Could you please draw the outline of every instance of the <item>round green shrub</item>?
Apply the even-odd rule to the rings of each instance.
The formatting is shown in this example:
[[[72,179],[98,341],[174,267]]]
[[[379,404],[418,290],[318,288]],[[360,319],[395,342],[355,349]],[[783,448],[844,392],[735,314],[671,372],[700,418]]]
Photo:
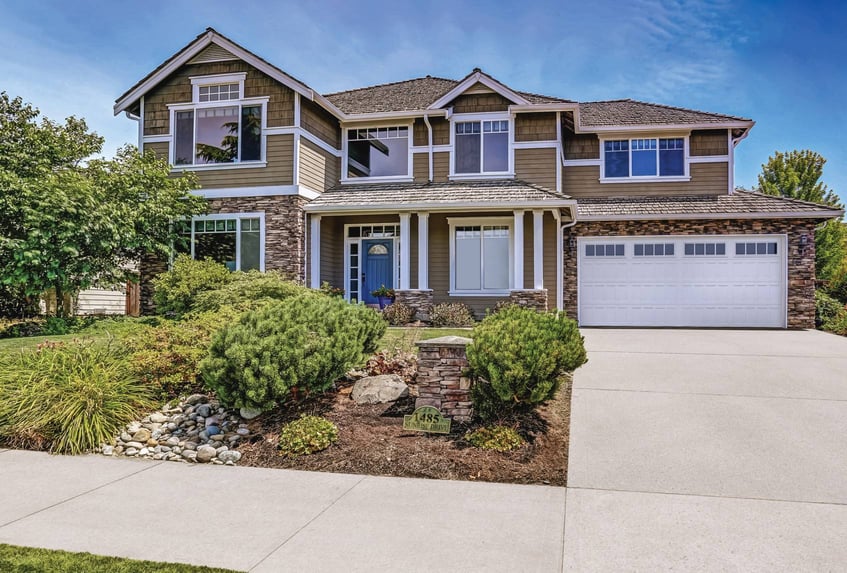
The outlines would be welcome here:
[[[471,390],[475,413],[483,420],[497,420],[522,411],[531,410],[552,398],[558,389],[563,376],[585,363],[587,359],[582,337],[575,322],[561,313],[543,313],[516,306],[509,306],[487,317],[474,328],[471,336],[473,343],[466,348],[470,370],[476,382]]]
[[[308,455],[325,449],[338,440],[338,430],[337,426],[325,418],[317,416],[306,415],[283,426],[279,437],[279,449],[282,456],[293,457],[303,455]]]
[[[202,292],[218,289],[233,280],[233,274],[225,266],[210,259],[200,260],[193,260],[189,255],[180,254],[173,262],[171,269],[155,277],[152,282],[154,290],[153,297],[157,314],[180,316],[190,311],[197,296]]]
[[[282,300],[307,293],[318,294],[313,291],[286,278],[282,273],[275,271],[262,272],[254,270],[245,273],[241,272],[233,273],[230,281],[216,289],[198,293],[191,306],[192,310],[196,312],[214,311],[224,306],[230,306],[245,310],[249,310],[268,303]]]
[[[200,371],[207,386],[217,393],[222,402],[231,406],[267,410],[284,401],[295,387],[307,393],[324,391],[353,366],[375,351],[378,342],[385,332],[386,323],[377,312],[361,305],[352,305],[339,298],[311,294],[294,297],[244,313],[238,321],[225,327],[213,337],[208,356],[200,363]]]
[[[398,326],[402,326],[412,322],[416,311],[411,307],[403,303],[399,303],[395,302],[387,306],[382,312],[383,318],[391,325]]]
[[[432,326],[437,327],[461,327],[472,326],[475,322],[472,311],[465,305],[461,303],[442,303],[433,306],[430,313],[430,321]]]
[[[482,427],[466,435],[466,439],[474,446],[483,449],[494,450],[500,452],[507,452],[522,446],[525,442],[518,432],[512,428],[504,426],[493,425]]]
[[[819,328],[823,327],[841,313],[845,308],[845,304],[822,291],[816,290],[815,295],[816,311],[815,316],[816,326]]]

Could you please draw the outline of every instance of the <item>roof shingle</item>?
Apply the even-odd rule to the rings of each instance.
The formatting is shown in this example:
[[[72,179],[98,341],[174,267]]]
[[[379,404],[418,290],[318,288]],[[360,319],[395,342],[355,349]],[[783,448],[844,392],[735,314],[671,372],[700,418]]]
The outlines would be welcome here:
[[[639,101],[628,99],[619,100],[601,101],[580,103],[580,126],[585,127],[645,125],[724,123],[728,121],[738,121],[749,122],[749,119],[733,116]]]

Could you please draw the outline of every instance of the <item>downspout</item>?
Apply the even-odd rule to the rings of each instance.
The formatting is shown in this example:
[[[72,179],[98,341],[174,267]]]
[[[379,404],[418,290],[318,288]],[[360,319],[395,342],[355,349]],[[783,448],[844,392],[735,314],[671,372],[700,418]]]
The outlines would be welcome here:
[[[429,116],[426,112],[423,117],[425,125],[427,126],[428,134],[428,180],[431,184],[434,178],[433,153],[433,134],[431,125],[429,120]]]

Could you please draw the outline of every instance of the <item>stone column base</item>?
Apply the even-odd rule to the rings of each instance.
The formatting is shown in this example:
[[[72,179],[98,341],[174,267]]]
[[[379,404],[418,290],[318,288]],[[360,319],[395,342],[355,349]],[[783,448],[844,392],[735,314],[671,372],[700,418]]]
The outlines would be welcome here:
[[[419,394],[414,407],[433,406],[443,414],[458,422],[470,421],[472,417],[471,380],[463,375],[468,366],[466,346],[472,342],[470,339],[456,336],[447,336],[415,343],[419,348],[417,381]]]
[[[540,312],[546,312],[548,309],[548,297],[546,289],[526,289],[524,290],[511,290],[509,296],[509,300],[516,305],[536,310]]]
[[[424,322],[429,322],[430,318],[430,314],[433,304],[433,293],[431,289],[411,289],[399,290],[395,289],[395,298],[393,302],[405,304],[415,310],[415,317]]]

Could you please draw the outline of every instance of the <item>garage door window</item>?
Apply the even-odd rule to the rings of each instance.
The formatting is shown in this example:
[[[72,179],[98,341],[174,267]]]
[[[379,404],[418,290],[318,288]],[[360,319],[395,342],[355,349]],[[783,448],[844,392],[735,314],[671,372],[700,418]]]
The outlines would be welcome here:
[[[684,252],[686,256],[724,256],[726,253],[726,247],[725,243],[685,243],[684,248]]]
[[[634,255],[638,257],[645,256],[674,256],[674,243],[647,243],[645,244],[634,244]]]
[[[591,257],[621,257],[625,256],[625,244],[600,244],[596,245],[592,244],[590,245],[586,245],[585,252],[586,256]]]
[[[755,255],[759,256],[766,255],[776,255],[778,254],[776,242],[740,242],[736,244],[736,255],[750,256]]]

